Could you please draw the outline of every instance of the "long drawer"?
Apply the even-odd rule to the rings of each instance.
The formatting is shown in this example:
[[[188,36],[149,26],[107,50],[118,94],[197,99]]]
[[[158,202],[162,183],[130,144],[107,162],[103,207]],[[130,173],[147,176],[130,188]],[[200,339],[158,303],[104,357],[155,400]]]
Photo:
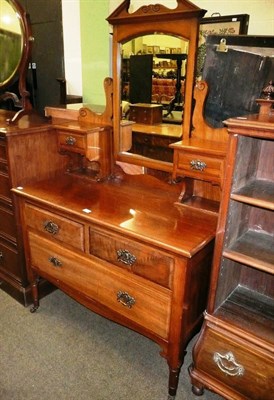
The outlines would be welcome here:
[[[274,378],[273,374],[274,366],[274,356],[264,350],[249,343],[239,339],[235,336],[225,331],[207,327],[203,339],[203,344],[199,351],[196,361],[196,368],[204,373],[210,372],[210,376],[220,382],[221,386],[225,385],[229,388],[233,388],[236,398],[236,393],[240,393],[243,399],[269,400],[273,398],[274,384]]]
[[[115,234],[115,235],[100,229],[91,226],[89,233],[90,243],[90,253],[113,264],[124,268],[134,273],[168,288],[171,288],[174,265],[174,258],[160,251]]]
[[[47,211],[27,203],[25,207],[25,214],[26,224],[30,227],[37,231],[46,235],[52,239],[52,240],[61,242],[78,249],[84,251],[84,225],[56,214]]]
[[[139,325],[164,338],[167,338],[169,325],[171,302],[171,292],[167,289],[132,274],[106,262],[102,261],[98,262],[95,258],[82,255],[69,250],[31,231],[28,232],[29,239],[31,263],[32,267],[37,270],[39,275],[43,276],[57,286],[62,287],[62,283],[75,290],[93,301],[97,302]]]

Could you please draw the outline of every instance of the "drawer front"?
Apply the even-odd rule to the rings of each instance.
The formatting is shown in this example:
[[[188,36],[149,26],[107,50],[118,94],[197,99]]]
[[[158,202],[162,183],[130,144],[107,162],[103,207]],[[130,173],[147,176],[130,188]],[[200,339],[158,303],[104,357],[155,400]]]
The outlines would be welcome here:
[[[240,341],[230,333],[222,330],[217,331],[207,326],[203,339],[202,345],[199,349],[195,366],[198,370],[202,370],[205,374],[209,374],[220,383],[226,385],[237,393],[241,393],[245,399],[268,400],[273,399],[274,381],[274,360],[273,353],[261,352],[247,342]]]
[[[62,283],[72,288],[75,292],[80,293],[86,297],[99,303],[104,307],[165,338],[167,338],[168,332],[170,313],[171,299],[171,295],[170,291],[150,282],[147,282],[143,279],[104,262],[98,263],[94,259],[86,257],[64,248],[61,246],[36,235],[32,232],[29,233],[31,264],[41,275],[50,280],[57,286],[62,287]]]
[[[17,232],[16,227],[16,223],[14,215],[12,209],[0,204],[0,230],[3,235],[4,236],[13,241],[16,241]]]
[[[70,220],[58,215],[39,208],[27,203],[26,202],[25,209],[25,216],[26,224],[33,229],[48,236],[50,238],[55,241],[58,241],[74,247],[80,250],[84,251],[84,226],[81,224]]]
[[[179,151],[177,168],[182,172],[185,176],[203,180],[208,180],[220,183],[222,179],[224,166],[224,160],[213,157],[210,157],[198,154],[194,152],[188,153],[190,152]]]
[[[145,246],[125,238],[123,238],[118,235],[112,235],[97,228],[90,227],[90,253],[113,264],[127,269],[134,273],[159,284],[168,288],[172,287],[171,286],[174,264],[174,259],[166,254],[147,246]]]
[[[6,142],[0,139],[0,161],[3,160],[7,160],[6,149]]]
[[[1,170],[0,172],[0,198],[1,198],[5,200],[10,200],[11,202],[11,194],[10,187],[9,176],[5,173],[1,173]],[[0,168],[1,166],[1,161],[0,163]]]
[[[9,278],[15,279],[16,281],[21,282],[22,280],[22,264],[19,260],[19,257],[16,246],[13,246],[0,237],[0,270],[4,275],[9,276]]]
[[[86,139],[85,135],[81,135],[73,133],[73,132],[58,130],[58,140],[59,148],[65,150],[74,152],[84,154],[86,149]]]

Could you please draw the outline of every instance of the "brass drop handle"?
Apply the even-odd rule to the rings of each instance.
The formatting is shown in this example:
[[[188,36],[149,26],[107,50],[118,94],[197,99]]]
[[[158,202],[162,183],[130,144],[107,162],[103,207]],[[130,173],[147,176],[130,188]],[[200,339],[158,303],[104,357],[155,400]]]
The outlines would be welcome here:
[[[75,145],[76,142],[76,138],[72,136],[68,136],[67,138],[66,136],[65,142],[66,144],[71,146]]]
[[[193,170],[203,171],[207,166],[206,163],[200,160],[197,160],[195,159],[190,161],[190,168]]]
[[[213,356],[213,360],[217,365],[220,370],[226,374],[232,376],[240,376],[244,375],[245,370],[244,368],[241,364],[237,363],[235,357],[232,352],[227,352],[226,354],[222,354],[217,352],[215,352]]]
[[[62,262],[56,257],[53,256],[49,257],[50,264],[51,262],[53,266],[56,267],[60,267],[62,266]]]
[[[134,297],[129,295],[127,292],[119,291],[117,293],[117,301],[121,303],[122,305],[127,307],[130,308],[134,305],[136,301]]]
[[[57,234],[59,230],[59,226],[55,223],[54,222],[49,220],[50,221],[45,221],[44,224],[44,230],[53,235]]]
[[[137,258],[127,250],[125,249],[119,249],[116,251],[117,255],[117,259],[118,261],[131,266],[136,262]]]

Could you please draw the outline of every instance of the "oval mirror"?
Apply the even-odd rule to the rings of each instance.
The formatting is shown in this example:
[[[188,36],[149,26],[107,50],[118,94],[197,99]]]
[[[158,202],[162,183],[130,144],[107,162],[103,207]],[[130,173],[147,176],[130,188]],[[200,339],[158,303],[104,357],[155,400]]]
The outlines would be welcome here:
[[[26,89],[26,77],[31,48],[31,42],[33,39],[31,35],[30,25],[25,11],[17,0],[0,0],[0,89],[0,108],[7,108],[12,107],[13,110],[19,109],[12,119],[8,120],[9,123],[15,122],[24,114],[28,113],[32,108],[29,98],[29,93]]]
[[[0,88],[5,87],[12,83],[13,79],[17,72],[19,67],[22,55],[22,47],[23,43],[22,38],[22,29],[21,22],[16,11],[9,1],[5,0],[0,0],[0,66],[1,64],[0,73]]]

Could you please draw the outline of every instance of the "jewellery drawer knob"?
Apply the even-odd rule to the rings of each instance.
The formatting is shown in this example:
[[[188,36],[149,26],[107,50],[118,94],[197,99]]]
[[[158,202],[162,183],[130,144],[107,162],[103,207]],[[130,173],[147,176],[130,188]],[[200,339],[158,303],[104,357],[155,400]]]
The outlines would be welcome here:
[[[244,371],[244,367],[240,364],[236,362],[235,357],[232,352],[229,352],[223,355],[217,352],[215,352],[213,358],[214,361],[217,365],[221,371],[228,375],[233,376],[240,376],[244,375],[245,369]]]
[[[136,262],[137,258],[127,250],[123,249],[118,249],[117,252],[117,259],[118,261],[130,266],[134,264]]]
[[[50,264],[51,262],[53,266],[56,267],[60,267],[62,266],[62,262],[56,257],[53,256],[49,257]]]
[[[135,301],[134,297],[130,296],[127,292],[119,291],[117,293],[117,301],[121,303],[123,305],[129,308],[132,308],[136,301]]]
[[[66,136],[65,142],[66,144],[71,146],[75,145],[76,142],[76,138],[72,136],[68,136],[67,138]]]
[[[190,163],[190,168],[193,170],[203,171],[206,167],[207,166],[206,163],[200,160],[191,160]]]
[[[59,229],[59,226],[55,223],[51,221],[46,221],[44,224],[44,229],[49,233],[54,235],[58,233]]]

